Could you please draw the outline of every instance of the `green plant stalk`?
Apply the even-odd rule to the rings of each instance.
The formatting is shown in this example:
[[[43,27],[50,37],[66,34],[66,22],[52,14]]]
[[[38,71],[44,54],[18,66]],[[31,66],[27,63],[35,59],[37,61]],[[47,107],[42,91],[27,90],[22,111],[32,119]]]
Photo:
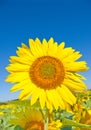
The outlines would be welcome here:
[[[44,130],[48,130],[48,117],[47,117],[45,122],[44,125]]]
[[[76,122],[75,121],[64,118],[63,120],[62,118],[62,123],[66,126],[73,126],[82,128],[86,128],[91,129],[91,125],[88,125]]]

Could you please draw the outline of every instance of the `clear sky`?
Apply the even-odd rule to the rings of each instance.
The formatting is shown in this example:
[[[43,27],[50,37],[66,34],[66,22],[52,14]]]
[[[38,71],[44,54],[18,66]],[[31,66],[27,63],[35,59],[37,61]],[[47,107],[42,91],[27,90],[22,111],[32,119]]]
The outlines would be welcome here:
[[[66,43],[66,47],[71,46],[77,51],[80,51],[83,55],[81,59],[82,60],[86,60],[88,64],[89,67],[91,68],[91,1],[89,0],[0,0],[0,58],[0,101],[6,101],[12,99],[16,99],[19,93],[19,92],[14,93],[10,93],[9,90],[11,88],[12,84],[8,83],[5,83],[5,79],[8,74],[8,73],[5,69],[5,67],[9,64],[8,60],[10,55],[16,55],[15,51],[16,53],[17,46],[21,46],[22,41],[28,45],[28,39],[31,38],[35,39],[37,37],[41,39],[46,38],[47,40],[51,37],[53,37],[55,41],[59,43],[63,41]],[[87,78],[86,83],[89,89],[91,89],[91,69],[86,72],[81,73]]]

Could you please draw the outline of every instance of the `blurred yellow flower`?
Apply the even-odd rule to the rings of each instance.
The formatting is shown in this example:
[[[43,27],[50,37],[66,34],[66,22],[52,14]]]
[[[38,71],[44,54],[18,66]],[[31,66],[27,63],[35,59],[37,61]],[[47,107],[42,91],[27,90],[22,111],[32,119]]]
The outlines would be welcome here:
[[[14,106],[14,104],[2,104],[1,106],[0,104],[0,109],[13,108]]]
[[[43,130],[44,128],[44,120],[42,115],[40,111],[33,109],[25,109],[25,112],[22,108],[20,112],[17,112],[13,113],[14,118],[11,118],[10,122],[15,125],[18,125],[22,127],[23,128],[25,129],[23,130],[36,130],[34,129],[39,130]]]
[[[31,105],[32,105],[39,99],[40,104],[43,109],[46,103],[47,108],[51,108],[51,110],[53,106],[56,110],[60,105],[61,109],[66,109],[65,102],[66,102],[72,105],[76,102],[76,99],[73,93],[73,92],[82,91],[86,89],[86,85],[81,81],[85,79],[85,78],[79,74],[75,73],[77,72],[86,71],[88,68],[85,61],[76,61],[82,56],[79,52],[75,52],[75,50],[70,47],[66,48],[64,48],[65,43],[63,41],[62,43],[58,45],[58,43],[54,42],[53,38],[50,38],[48,42],[44,39],[43,38],[42,44],[38,38],[36,38],[35,42],[33,39],[29,39],[29,46],[30,47],[26,46],[23,42],[22,47],[18,47],[18,49],[16,52],[18,56],[11,56],[10,59],[11,64],[7,67],[6,68],[10,73],[10,75],[6,77],[6,82],[16,83],[15,84],[11,89],[12,92],[19,90],[22,90],[20,94],[19,99],[26,99],[30,97],[31,95]]]
[[[62,122],[61,124],[60,120],[55,120],[57,121],[51,121],[53,122],[49,123],[48,128],[48,130],[60,130],[61,126],[62,128]]]
[[[91,110],[86,110],[88,111],[85,110],[80,113],[78,111],[78,113],[80,116],[79,124],[80,123],[88,125],[91,125],[91,112],[89,115],[89,111],[91,111]],[[90,130],[91,128],[91,127],[89,128],[78,128],[78,127],[73,130]]]
[[[0,115],[5,115],[3,114],[7,112],[4,110],[8,109],[11,109],[11,113],[14,112],[14,107],[15,105],[14,104],[10,104],[6,103],[7,104],[1,104],[0,107],[0,112],[1,110]]]
[[[91,102],[91,91],[89,90],[85,91],[84,93],[80,93],[78,96],[78,99],[76,104],[74,105],[73,110],[74,115],[73,118],[74,120],[80,123],[88,125],[91,125],[91,107],[90,109],[91,105],[90,106]],[[75,128],[75,130],[90,130],[87,128]],[[84,107],[83,102],[85,102],[85,104],[85,105]],[[89,100],[89,104],[87,104],[86,103],[88,103]]]
[[[1,112],[0,111],[0,115],[3,115],[5,113]]]
[[[11,117],[10,122],[14,125],[18,125],[22,127],[23,128],[25,129],[23,130],[44,130],[44,123],[45,123],[42,113],[38,110],[33,108],[33,109],[30,108],[29,110],[29,107],[25,107],[25,109],[21,109],[21,111],[15,112],[13,114],[13,118],[11,115],[12,119]],[[62,124],[58,119],[57,121],[53,121],[49,122],[48,126],[48,130],[60,130],[61,126],[62,128]]]

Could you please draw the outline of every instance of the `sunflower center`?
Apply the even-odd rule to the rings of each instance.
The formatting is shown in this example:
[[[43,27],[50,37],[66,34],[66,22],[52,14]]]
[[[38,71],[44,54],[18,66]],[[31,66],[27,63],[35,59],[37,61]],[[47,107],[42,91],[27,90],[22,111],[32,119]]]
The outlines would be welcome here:
[[[33,122],[35,121],[31,122],[30,122],[26,124],[25,130],[43,130],[44,128],[44,124],[41,122],[36,122],[38,121]]]
[[[65,73],[63,65],[61,61],[60,60],[53,57],[47,56],[42,56],[44,57],[37,58],[33,63],[31,66],[29,74],[30,74],[30,77],[33,83],[37,85],[39,87],[45,89],[51,89],[56,87],[62,83],[64,79]]]
[[[40,73],[42,77],[47,79],[51,78],[55,75],[55,71],[56,71],[55,67],[52,63],[48,62],[49,63],[45,63],[40,66]]]

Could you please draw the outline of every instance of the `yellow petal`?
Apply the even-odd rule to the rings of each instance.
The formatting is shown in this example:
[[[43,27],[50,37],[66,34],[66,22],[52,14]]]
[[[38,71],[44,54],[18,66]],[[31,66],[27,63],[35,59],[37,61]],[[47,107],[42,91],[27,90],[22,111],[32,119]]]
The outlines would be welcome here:
[[[31,99],[31,105],[33,105],[37,100],[39,98],[40,92],[39,87],[38,89],[37,86],[33,92]]]
[[[25,72],[15,72],[17,73],[12,73],[8,76],[7,77],[5,81],[8,82],[15,83],[20,82],[26,79],[29,79],[29,73]]]
[[[46,99],[46,94],[44,90],[42,89],[41,88],[39,94],[40,92],[39,97],[39,99],[42,110],[43,109],[45,105]]]
[[[44,56],[48,55],[48,44],[46,40],[47,39],[43,39],[42,44],[42,48],[44,55]]]
[[[61,61],[62,60],[72,54],[74,51],[71,47],[67,48],[66,48],[62,50],[57,54],[57,59],[58,57]]]
[[[41,43],[39,39],[37,38],[36,37],[35,43],[35,47],[37,52],[39,56],[43,56],[43,51]]]
[[[32,89],[26,90],[28,89],[23,89],[25,90],[22,90],[19,96],[19,100],[20,99],[24,100],[30,97],[32,93]]]
[[[58,48],[57,42],[56,41],[55,43],[53,38],[50,38],[48,42],[48,50],[47,54],[50,56],[55,56],[56,52],[57,52],[57,48]]]
[[[71,101],[68,103],[72,105],[76,103],[76,98],[68,88],[64,85],[61,86],[64,93],[62,94],[66,94],[64,95],[68,96],[69,100]]]
[[[55,56],[59,55],[60,52],[64,49],[65,43],[63,42],[59,44],[57,50],[56,54],[55,55]]]
[[[34,57],[33,59],[26,56],[27,57],[21,57],[11,56],[9,61],[12,63],[18,63],[26,65],[31,65],[35,59]]]
[[[81,61],[77,62],[72,62],[68,64],[65,64],[66,70],[72,72],[80,72],[85,71],[89,69],[86,65],[87,63],[84,61]]]
[[[82,91],[86,90],[87,86],[86,87],[85,83],[83,83],[75,82],[69,79],[64,79],[64,80],[63,84],[72,90],[77,91]]]
[[[24,71],[28,72],[30,68],[30,67],[31,66],[18,63],[14,63],[16,64],[11,64],[7,67],[6,68],[7,71],[12,72],[26,72]]]
[[[83,55],[78,52],[73,52],[73,53],[69,55],[62,60],[62,62],[66,64],[66,63],[75,61],[79,59],[79,58]]]
[[[37,43],[32,39],[29,39],[29,44],[31,51],[31,52],[37,59],[40,55],[41,57],[41,54],[39,52],[37,47],[35,47],[39,44]],[[39,47],[39,46],[38,45],[38,47]]]

